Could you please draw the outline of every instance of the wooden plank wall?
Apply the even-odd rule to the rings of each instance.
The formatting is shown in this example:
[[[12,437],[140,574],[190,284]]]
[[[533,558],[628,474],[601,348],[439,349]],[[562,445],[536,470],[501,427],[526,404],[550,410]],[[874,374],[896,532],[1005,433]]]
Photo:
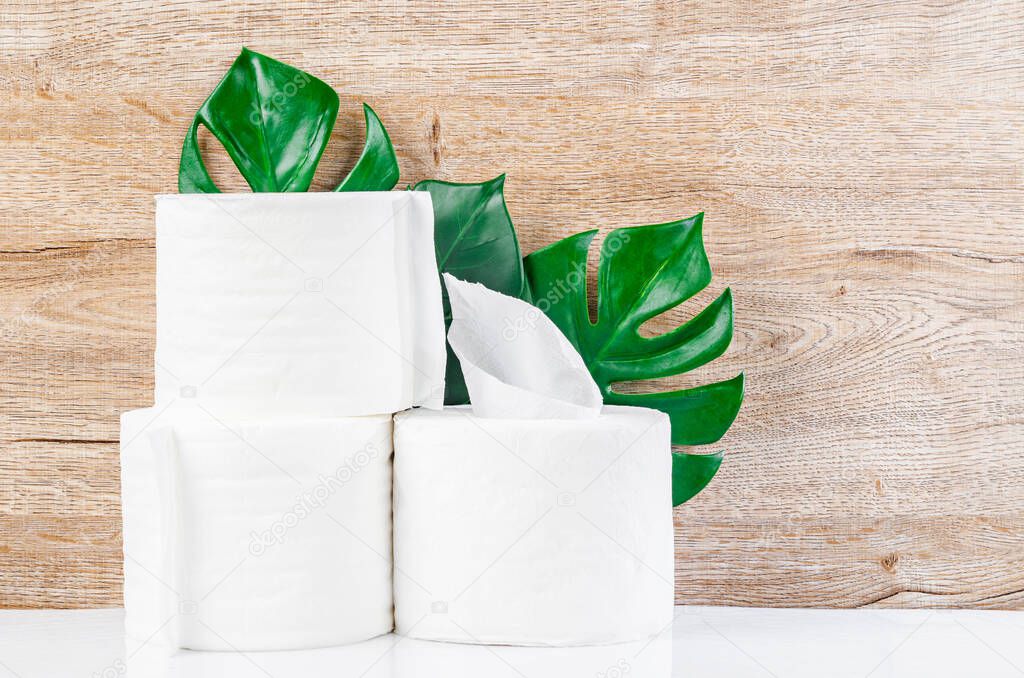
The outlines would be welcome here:
[[[784,606],[931,606],[1024,607],[1024,30],[1024,3],[981,0],[848,4],[794,0],[739,1],[425,2],[368,3],[3,0],[0,15],[0,607],[103,607],[120,603],[118,412],[151,403],[153,338],[153,193],[174,192],[179,145],[191,116],[243,44],[305,68],[341,91],[343,112],[315,184],[333,186],[362,146],[361,100],[373,104],[396,142],[404,183],[432,177],[471,182],[508,172],[507,199],[526,252],[573,232],[664,221],[703,210],[715,280],[707,292],[654,324],[655,332],[688,317],[729,284],[736,299],[736,339],[726,357],[671,385],[694,384],[747,371],[748,401],[722,444],[728,458],[711,488],[675,513],[678,602]],[[220,177],[238,188],[222,152],[208,144]]]

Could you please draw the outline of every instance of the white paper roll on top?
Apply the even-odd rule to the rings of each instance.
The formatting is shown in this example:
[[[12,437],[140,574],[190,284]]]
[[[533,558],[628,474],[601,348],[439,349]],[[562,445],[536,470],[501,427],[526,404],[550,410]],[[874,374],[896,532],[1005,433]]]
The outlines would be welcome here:
[[[347,416],[395,412],[416,405],[441,407],[445,362],[444,325],[433,240],[433,211],[428,193],[403,191],[363,193],[285,193],[161,195],[156,200],[157,297],[156,404],[184,396],[242,416],[298,414],[305,416]]]
[[[642,408],[606,406],[598,418],[586,420],[493,419],[475,417],[469,407],[408,411],[395,416],[395,484],[394,515],[396,631],[416,638],[462,642],[531,645],[581,645],[623,642],[661,633],[672,620],[673,564],[670,425],[665,413]]]
[[[181,647],[206,650],[254,650],[293,649],[348,643],[387,633],[392,627],[391,553],[391,415],[344,418],[277,418],[245,420],[219,416],[198,407],[172,407],[129,411],[122,416],[122,481],[124,533],[126,630],[130,637]]]

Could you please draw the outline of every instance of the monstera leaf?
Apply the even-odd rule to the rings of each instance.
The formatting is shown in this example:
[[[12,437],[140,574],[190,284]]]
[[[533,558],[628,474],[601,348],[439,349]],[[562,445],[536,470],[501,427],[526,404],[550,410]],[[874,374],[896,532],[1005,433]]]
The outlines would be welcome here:
[[[183,193],[219,193],[204,164],[198,144],[198,126],[205,126],[222,144],[243,177],[254,192],[307,192],[328,141],[338,113],[339,99],[334,90],[324,82],[302,71],[244,48],[225,76],[197,112],[184,141],[179,169],[179,191]],[[335,190],[342,191],[390,190],[398,181],[398,165],[391,142],[380,120],[369,106],[363,104],[366,123],[366,143],[361,156],[349,174]]]
[[[712,479],[720,467],[724,455],[720,452],[709,454],[686,454],[673,452],[672,459],[672,490],[673,506],[679,506],[698,494]]]
[[[531,254],[525,260],[525,270],[534,303],[552,319],[579,350],[603,394],[606,403],[650,407],[667,412],[672,422],[672,442],[676,445],[699,445],[715,442],[723,436],[737,414],[743,395],[743,374],[722,382],[671,392],[632,394],[619,393],[612,388],[616,382],[652,379],[688,372],[720,356],[731,342],[733,326],[731,293],[728,289],[698,315],[670,332],[647,338],[638,333],[642,323],[689,299],[710,284],[711,271],[703,246],[701,230],[703,213],[677,222],[611,231],[602,245],[598,270],[596,323],[590,320],[587,301],[586,266],[588,249],[597,231],[579,233]],[[716,472],[722,457],[715,455],[673,455],[674,501],[682,502],[699,492]]]
[[[339,102],[337,94],[325,83],[297,69],[244,48],[221,82],[199,109],[185,138],[179,170],[179,192],[218,192],[203,163],[198,144],[198,127],[201,123],[219,140],[254,192],[306,191],[329,138],[338,112]]]
[[[396,156],[389,135],[378,117],[371,107],[363,103],[366,129],[366,139],[363,151],[356,164],[345,179],[333,190],[338,191],[389,191],[395,186],[399,178],[399,169]]]
[[[429,180],[416,184],[412,189],[431,193],[435,220],[435,248],[439,273],[447,272],[462,280],[481,283],[493,290],[517,297],[523,296],[526,287],[519,245],[503,196],[504,174],[486,182],[463,184]],[[468,394],[459,363],[449,345],[446,378],[445,405],[468,403]],[[451,322],[451,311],[446,289],[442,283],[446,328]]]
[[[484,183],[464,184],[428,180],[411,188],[431,193],[435,218],[435,245],[439,271],[533,302],[548,314],[582,354],[607,403],[652,407],[667,412],[672,422],[672,442],[677,445],[699,445],[718,441],[735,418],[743,396],[743,376],[687,390],[642,394],[623,394],[611,388],[617,382],[651,379],[689,371],[718,357],[731,342],[732,307],[729,289],[693,319],[663,335],[645,338],[638,332],[642,323],[692,297],[710,283],[711,273],[701,239],[702,215],[678,222],[613,231],[603,243],[599,271],[596,322],[590,322],[586,292],[587,251],[596,231],[578,234],[532,254],[523,261],[504,199],[504,175]],[[219,193],[206,168],[198,145],[198,127],[203,125],[219,140],[254,192],[306,192],[337,120],[338,95],[320,79],[245,48],[196,114],[183,145],[179,171],[179,191]],[[375,112],[365,104],[366,142],[359,161],[335,191],[391,190],[400,173],[391,140]],[[673,453],[673,502],[677,505],[697,494],[716,473],[722,454],[696,455]],[[467,403],[468,395],[457,359],[449,348],[445,404]],[[445,292],[446,325],[451,323],[450,305]]]

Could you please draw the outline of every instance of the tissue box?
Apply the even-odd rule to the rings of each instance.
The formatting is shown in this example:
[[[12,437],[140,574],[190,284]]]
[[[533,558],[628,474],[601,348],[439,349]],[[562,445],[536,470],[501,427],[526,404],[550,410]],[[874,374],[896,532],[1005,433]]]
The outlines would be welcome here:
[[[470,407],[455,407],[437,411],[413,410],[396,415],[394,513],[396,630],[401,634],[429,640],[522,645],[580,645],[622,642],[658,634],[671,624],[673,600],[673,548],[670,425],[665,413],[642,408],[607,406],[596,420],[487,419],[474,416]]]
[[[247,416],[293,414],[305,416],[348,416],[394,412],[416,405],[439,407],[443,401],[445,358],[444,322],[433,242],[433,213],[429,193],[404,191],[367,193],[199,194],[158,196],[156,202],[156,404],[179,398],[195,398],[222,412]]]
[[[348,643],[386,633],[392,629],[391,532],[391,417],[231,419],[214,416],[199,406],[133,410],[122,415],[121,446],[126,625],[128,636],[183,648],[230,651],[293,649]]]

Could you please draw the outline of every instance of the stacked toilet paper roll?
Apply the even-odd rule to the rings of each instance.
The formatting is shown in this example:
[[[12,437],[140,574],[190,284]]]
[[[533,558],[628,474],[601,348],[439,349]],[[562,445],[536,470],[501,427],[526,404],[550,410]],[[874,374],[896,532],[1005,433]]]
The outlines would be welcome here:
[[[673,599],[670,427],[667,415],[652,409],[608,406],[593,420],[492,419],[475,416],[469,407],[408,411],[395,416],[395,462],[394,517],[396,631],[405,635],[428,640],[525,645],[583,645],[629,641],[663,632],[671,622]]]
[[[395,421],[395,481],[394,516],[396,627],[399,633],[424,639],[497,644],[566,646],[623,642],[658,634],[670,624],[673,600],[670,422],[665,413],[639,407],[602,407],[600,393],[579,353],[545,315],[528,303],[445,275],[453,316],[448,338],[465,374],[473,406],[399,413]]]
[[[124,522],[126,628],[128,636],[186,648],[212,650],[294,649],[353,642],[388,632],[392,628],[391,549],[391,481],[392,425],[390,415],[358,417],[242,419],[218,416],[202,408],[176,406],[131,411],[122,416],[122,483]]]
[[[378,192],[368,193],[200,194],[158,196],[156,201],[157,297],[156,403],[180,397],[193,398],[243,416],[280,415],[284,410],[319,416],[348,416],[395,412],[415,405],[442,406],[445,364],[444,327],[433,240],[433,213],[429,194],[422,192]]]
[[[607,407],[578,352],[545,315],[525,302],[446,276],[453,318],[449,340],[460,361],[474,406],[440,409],[445,361],[444,325],[433,249],[431,204],[425,193],[169,196],[158,199],[156,405],[121,417],[126,625],[129,636],[192,649],[235,650],[295,649],[353,642],[392,630],[423,639],[483,643],[568,646],[625,642],[661,633],[672,620],[671,428],[666,414],[642,408]],[[396,459],[392,506],[392,445]]]
[[[391,413],[413,406],[440,407],[443,400],[445,361],[444,324],[433,242],[433,210],[427,193],[375,193],[170,195],[157,197],[156,380],[155,407],[126,413],[122,418],[121,449],[124,528],[126,629],[130,636],[186,648],[230,650],[292,649],[352,642],[390,631],[393,624],[391,574]]]

